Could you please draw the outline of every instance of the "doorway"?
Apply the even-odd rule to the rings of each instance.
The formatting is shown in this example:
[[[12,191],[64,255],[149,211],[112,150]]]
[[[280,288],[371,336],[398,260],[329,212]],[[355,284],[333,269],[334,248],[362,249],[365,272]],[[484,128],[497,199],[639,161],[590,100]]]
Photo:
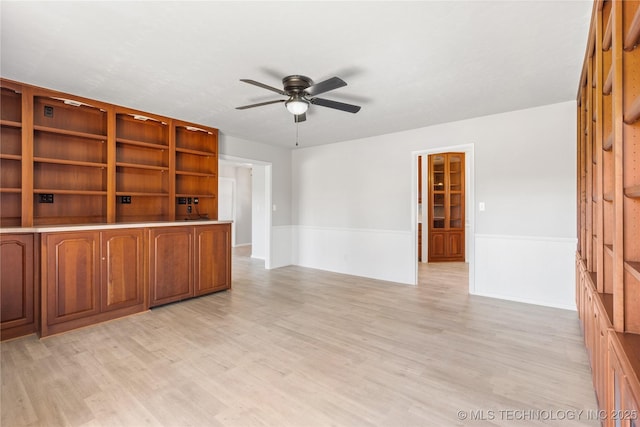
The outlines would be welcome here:
[[[415,284],[421,283],[420,275],[427,274],[435,269],[429,267],[427,263],[429,256],[429,240],[431,236],[428,225],[429,217],[429,209],[427,209],[430,167],[428,159],[429,155],[453,152],[464,154],[464,182],[465,190],[464,199],[465,209],[460,219],[464,232],[464,262],[468,271],[468,292],[473,294],[475,290],[474,281],[474,269],[475,265],[474,242],[475,225],[474,204],[474,144],[465,144],[463,145],[449,146],[412,152],[412,201],[412,233],[414,242]],[[421,256],[420,262],[418,258],[419,252]]]
[[[235,247],[237,241],[241,243],[251,242],[244,247],[250,250],[250,257],[264,261],[265,268],[271,268],[271,210],[267,208],[271,205],[271,163],[252,159],[240,158],[221,154],[219,161],[220,169],[242,168],[242,174],[234,173],[234,177],[225,177],[221,174],[218,180],[220,194],[218,204],[226,203],[226,207],[219,206],[219,213],[226,215],[230,213],[234,221],[248,223],[239,228],[232,226],[232,240]],[[241,195],[240,187],[245,187],[250,186],[250,190],[243,190]],[[242,178],[245,174],[249,178]]]

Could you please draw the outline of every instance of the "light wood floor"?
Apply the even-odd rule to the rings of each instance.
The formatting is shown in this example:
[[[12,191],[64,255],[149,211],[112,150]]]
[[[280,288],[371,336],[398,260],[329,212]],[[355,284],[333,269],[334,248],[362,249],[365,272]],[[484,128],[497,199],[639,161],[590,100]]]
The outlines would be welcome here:
[[[270,426],[358,426],[543,425],[542,421],[503,420],[497,411],[571,411],[596,409],[588,364],[575,312],[467,295],[467,266],[461,263],[421,266],[421,284],[415,287],[295,267],[264,271],[262,262],[247,258],[245,247],[234,255],[234,290],[157,308],[150,312],[40,340],[33,336],[2,343],[1,426]],[[482,411],[486,421],[459,420],[458,411]],[[546,421],[545,425],[599,425],[583,416],[580,421]]]

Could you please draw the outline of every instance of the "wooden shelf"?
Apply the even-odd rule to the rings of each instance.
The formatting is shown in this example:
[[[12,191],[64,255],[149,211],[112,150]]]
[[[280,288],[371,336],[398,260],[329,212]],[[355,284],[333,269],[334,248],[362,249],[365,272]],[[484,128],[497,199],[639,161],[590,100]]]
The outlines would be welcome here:
[[[33,161],[37,163],[43,163],[65,165],[78,166],[100,168],[104,168],[108,167],[106,163],[89,162],[83,161],[79,161],[64,159],[59,159],[39,157],[34,157]]]
[[[14,188],[4,187],[0,187],[0,193],[21,193],[21,188]]]
[[[611,48],[612,36],[612,13],[609,13],[609,18],[607,22],[604,34],[603,39],[602,47],[603,51],[607,51]]]
[[[609,323],[612,324],[613,322],[613,294],[605,293],[601,293],[597,292],[596,294],[599,298],[603,306],[608,317]],[[596,283],[595,280],[594,283]]]
[[[34,125],[34,130],[37,131],[50,133],[71,136],[95,140],[102,142],[106,141],[107,137],[106,135],[89,133],[57,128],[48,127],[39,125]]]
[[[16,160],[20,161],[22,158],[22,156],[20,155],[6,154],[0,154],[0,159],[11,160]]]
[[[628,262],[624,262],[624,266],[625,270],[634,276],[636,280],[640,281],[640,262],[626,261]]]
[[[57,189],[38,189],[34,188],[33,191],[34,194],[52,194],[75,195],[86,195],[103,196],[107,196],[107,191],[93,190],[79,190]]]
[[[10,127],[17,128],[22,128],[22,126],[21,122],[19,122],[8,120],[0,120],[0,126]]]
[[[176,194],[176,197],[189,197],[208,198],[213,198],[217,197],[215,195],[207,194],[193,194],[179,193],[181,194]]]
[[[624,40],[623,48],[628,51],[633,50],[640,41],[640,7],[637,7],[632,22]]]
[[[604,246],[605,252],[606,253],[611,256],[613,257],[613,245],[610,245],[606,244],[602,246]]]
[[[626,333],[621,333],[617,332],[616,336],[618,339],[621,347],[629,362],[629,366],[635,375],[637,381],[640,377],[640,334]],[[631,377],[631,371],[627,374]]]
[[[136,146],[155,149],[164,150],[169,148],[169,146],[168,145],[164,145],[146,142],[129,139],[123,138],[117,138],[116,141],[118,143]]]
[[[624,117],[624,121],[627,125],[631,125],[639,119],[640,119],[640,95],[637,95],[632,105],[629,110],[625,112]]]
[[[176,147],[176,152],[190,154],[209,157],[215,157],[216,153],[215,152],[211,152],[198,150]]]
[[[188,171],[176,171],[176,175],[194,176],[205,177],[215,177],[216,175],[217,174],[209,173],[194,172]]]
[[[116,196],[129,196],[148,197],[167,197],[170,195],[167,193],[143,192],[136,192],[118,191],[117,193],[116,191]]]
[[[636,199],[640,198],[640,185],[635,185],[637,186],[633,186],[625,188],[624,192],[625,196]]]
[[[135,168],[140,169],[151,170],[164,171],[168,171],[169,169],[168,167],[162,166],[147,165],[134,163],[116,162],[116,166],[119,167]]]
[[[603,142],[603,143],[602,147],[604,151],[611,151],[612,149],[614,139],[614,135],[612,130],[607,137]]]
[[[613,76],[613,64],[609,69],[609,71],[603,87],[603,94],[606,95],[610,95],[612,90]]]

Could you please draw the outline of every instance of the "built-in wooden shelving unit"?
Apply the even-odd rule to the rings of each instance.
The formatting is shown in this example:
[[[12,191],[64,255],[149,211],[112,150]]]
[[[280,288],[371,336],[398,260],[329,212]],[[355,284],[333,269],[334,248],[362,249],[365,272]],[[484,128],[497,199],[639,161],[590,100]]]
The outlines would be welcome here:
[[[217,219],[217,129],[208,127],[2,79],[0,127],[2,139],[0,151],[0,226],[26,226],[130,222],[167,221],[190,219]]]
[[[640,1],[595,0],[588,45],[578,95],[578,234],[576,302],[584,330],[586,345],[590,356],[596,393],[600,407],[607,414],[637,414],[640,407],[640,135],[640,15]],[[602,421],[605,426],[619,425],[612,416]]]

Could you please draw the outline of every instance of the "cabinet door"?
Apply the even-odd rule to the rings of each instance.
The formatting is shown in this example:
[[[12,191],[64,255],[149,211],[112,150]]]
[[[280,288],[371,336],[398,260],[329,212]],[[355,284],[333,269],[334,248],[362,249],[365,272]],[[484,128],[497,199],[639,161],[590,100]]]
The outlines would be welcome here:
[[[102,289],[101,308],[103,312],[137,305],[144,303],[143,280],[143,229],[125,229],[104,231],[101,238],[102,252],[101,266],[102,270]]]
[[[431,232],[429,244],[429,252],[428,257],[430,261],[435,261],[446,257],[447,252],[446,249],[446,245],[447,233],[443,232]]]
[[[33,235],[0,235],[0,263],[3,267],[0,277],[0,288],[1,304],[0,308],[2,339],[10,338],[35,331],[34,311],[34,288]]]
[[[458,258],[464,261],[464,237],[463,232],[453,231],[449,231],[447,238],[447,257]]]
[[[200,295],[220,290],[231,288],[231,255],[230,251],[231,243],[231,231],[230,224],[218,224],[220,225],[195,227],[196,245],[195,270],[195,295]]]
[[[191,227],[168,227],[166,228],[154,228],[150,230],[149,249],[149,273],[150,295],[150,306],[155,306],[184,299],[194,295],[193,288],[193,233]]]
[[[50,324],[54,324],[98,314],[100,310],[100,304],[99,231],[43,234],[43,257],[45,261],[42,276],[43,283],[46,288],[46,304],[43,311],[43,320]]]

